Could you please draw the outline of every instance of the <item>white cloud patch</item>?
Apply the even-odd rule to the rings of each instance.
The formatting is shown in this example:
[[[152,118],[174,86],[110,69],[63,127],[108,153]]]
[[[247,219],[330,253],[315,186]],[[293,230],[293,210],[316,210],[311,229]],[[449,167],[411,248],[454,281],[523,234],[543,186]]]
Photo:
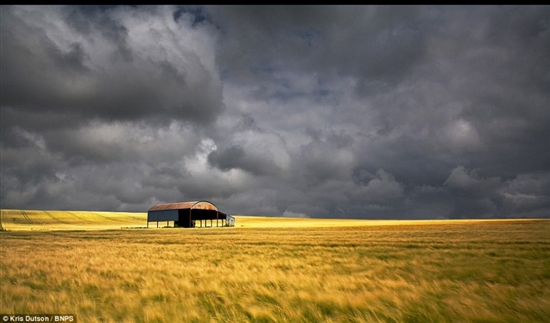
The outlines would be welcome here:
[[[374,178],[369,181],[366,185],[359,187],[354,193],[355,198],[362,198],[369,202],[378,202],[402,197],[404,192],[403,184],[397,182],[392,174],[388,173],[382,169],[380,169],[375,172]],[[372,207],[378,207],[375,203]]]
[[[469,170],[462,166],[458,166],[453,170],[443,185],[455,189],[467,191],[467,190],[476,191],[484,191],[494,189],[501,185],[501,179],[496,177],[492,178],[482,178],[478,175],[476,170]]]
[[[480,137],[474,126],[470,122],[460,119],[455,121],[448,127],[447,131],[448,141],[452,144],[454,149],[465,150],[469,150],[476,151],[482,147]]]
[[[253,120],[249,120],[248,123],[243,124],[242,122],[237,126],[237,130],[229,137],[223,138],[219,145],[208,154],[207,161],[213,166],[225,171],[236,169],[241,169],[253,175],[264,176],[286,176],[291,162],[286,142],[281,136],[275,133],[266,131],[256,126]]]

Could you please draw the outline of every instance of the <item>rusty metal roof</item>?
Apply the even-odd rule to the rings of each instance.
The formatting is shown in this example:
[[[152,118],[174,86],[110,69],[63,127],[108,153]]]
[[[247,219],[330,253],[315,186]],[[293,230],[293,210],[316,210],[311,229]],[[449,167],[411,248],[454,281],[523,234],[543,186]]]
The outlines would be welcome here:
[[[211,210],[218,211],[218,209],[215,205],[210,202],[206,201],[192,201],[188,202],[181,202],[175,203],[159,204],[155,205],[148,210],[149,211],[167,210],[182,209],[196,209]]]

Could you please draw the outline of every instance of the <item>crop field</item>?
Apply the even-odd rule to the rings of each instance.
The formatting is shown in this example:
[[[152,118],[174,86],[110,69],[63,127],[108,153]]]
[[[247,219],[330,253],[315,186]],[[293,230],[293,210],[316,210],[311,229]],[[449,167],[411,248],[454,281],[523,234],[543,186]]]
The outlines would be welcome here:
[[[81,322],[550,322],[550,220],[471,220],[405,221],[306,219],[236,216],[236,227],[181,229],[152,227],[146,230],[146,213],[134,213],[19,210],[2,210],[2,231],[0,235],[0,313],[74,313]]]

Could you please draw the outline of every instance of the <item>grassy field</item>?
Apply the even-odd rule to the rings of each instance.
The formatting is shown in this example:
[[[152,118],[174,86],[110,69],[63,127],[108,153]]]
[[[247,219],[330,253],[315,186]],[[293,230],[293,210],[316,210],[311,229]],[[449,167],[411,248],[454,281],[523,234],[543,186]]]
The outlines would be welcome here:
[[[0,214],[0,227],[9,231],[42,231],[53,230],[57,231],[76,230],[103,230],[140,229],[146,227],[147,213],[125,212],[73,211],[32,210],[1,209]],[[349,219],[322,219],[254,216],[235,216],[238,228],[309,228],[313,227],[322,228],[377,226],[400,225],[423,225],[454,224],[501,222],[503,220],[371,220]],[[156,228],[156,222],[150,222],[150,228]],[[166,226],[166,222],[159,222],[160,227]]]
[[[3,229],[13,231],[32,231],[37,230],[41,231],[48,230],[102,230],[117,229],[135,227],[146,227],[147,213],[115,212],[65,211],[43,210],[24,210],[2,209],[0,222]]]
[[[7,231],[0,232],[0,313],[76,313],[79,322],[550,322],[550,220],[436,221],[384,221],[268,218],[237,216],[235,228],[157,229],[120,229],[146,226],[144,213],[120,213],[2,210],[2,225]]]

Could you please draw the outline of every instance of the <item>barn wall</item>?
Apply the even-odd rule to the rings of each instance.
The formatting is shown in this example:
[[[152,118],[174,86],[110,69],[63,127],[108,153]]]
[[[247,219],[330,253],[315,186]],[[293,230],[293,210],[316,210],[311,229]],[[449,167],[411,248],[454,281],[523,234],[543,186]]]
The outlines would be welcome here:
[[[178,221],[178,210],[160,210],[158,211],[149,211],[148,214],[148,222],[173,221]]]
[[[192,220],[204,220],[209,219],[216,220],[218,217],[218,212],[216,211],[211,210],[193,209],[191,213]]]
[[[178,221],[174,224],[181,227],[186,227],[187,229],[191,225],[189,217],[189,209],[184,209],[186,210],[178,210]]]

